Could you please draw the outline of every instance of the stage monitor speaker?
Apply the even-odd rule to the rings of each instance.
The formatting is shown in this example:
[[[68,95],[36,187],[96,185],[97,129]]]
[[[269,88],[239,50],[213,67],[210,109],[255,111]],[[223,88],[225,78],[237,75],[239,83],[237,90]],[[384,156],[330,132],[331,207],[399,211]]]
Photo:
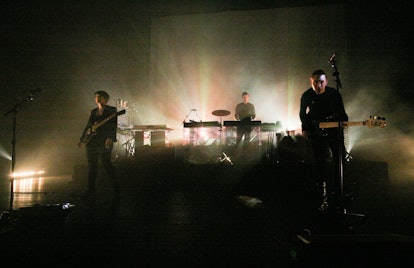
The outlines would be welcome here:
[[[337,235],[297,235],[299,245],[297,255],[299,264],[304,267],[367,267],[371,266],[376,267],[393,267],[403,264],[412,264],[414,260],[414,237],[392,234],[341,234]]]

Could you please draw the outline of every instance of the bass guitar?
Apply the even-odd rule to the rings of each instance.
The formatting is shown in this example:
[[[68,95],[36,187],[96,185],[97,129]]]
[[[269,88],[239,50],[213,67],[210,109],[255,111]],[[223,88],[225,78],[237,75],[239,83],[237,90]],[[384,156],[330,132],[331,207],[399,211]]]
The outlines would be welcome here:
[[[323,129],[332,128],[336,128],[341,127],[346,128],[352,126],[367,126],[370,128],[375,127],[379,127],[384,128],[386,125],[385,117],[371,116],[369,118],[363,121],[349,122],[351,121],[345,122],[320,122],[319,124],[319,128]]]
[[[122,110],[112,114],[100,122],[96,123],[91,127],[85,130],[84,137],[83,135],[82,142],[85,144],[89,143],[93,136],[97,134],[97,129],[113,118],[126,113],[126,110],[124,109]]]

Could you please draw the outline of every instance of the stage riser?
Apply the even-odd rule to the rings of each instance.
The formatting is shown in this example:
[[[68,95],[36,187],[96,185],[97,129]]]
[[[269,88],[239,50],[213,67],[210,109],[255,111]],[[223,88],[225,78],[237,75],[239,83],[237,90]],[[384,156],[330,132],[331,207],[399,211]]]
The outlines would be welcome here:
[[[227,163],[191,164],[183,162],[177,158],[172,150],[162,153],[150,153],[145,157],[129,160],[115,162],[121,182],[127,186],[132,182],[136,185],[143,183],[148,185],[162,181],[170,184],[194,186],[199,185],[208,185],[218,188],[222,185],[239,185],[250,186],[263,192],[285,193],[289,190],[294,196],[309,192],[310,183],[308,173],[308,165],[304,162],[282,162],[270,161],[266,159],[259,162],[244,164],[235,163],[231,165]],[[371,204],[389,202],[389,181],[386,162],[357,161],[347,164],[344,180],[344,193],[352,194],[353,204]],[[72,179],[82,183],[86,183],[87,165],[75,165],[73,169]],[[107,175],[101,168],[98,179],[108,181]]]

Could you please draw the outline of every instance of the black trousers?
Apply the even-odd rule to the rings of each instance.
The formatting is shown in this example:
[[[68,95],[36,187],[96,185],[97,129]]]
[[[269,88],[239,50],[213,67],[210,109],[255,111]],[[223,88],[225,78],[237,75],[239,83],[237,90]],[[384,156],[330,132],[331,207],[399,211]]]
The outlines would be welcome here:
[[[246,145],[250,142],[250,138],[252,129],[253,128],[249,125],[240,124],[237,128],[237,133],[236,142],[237,146],[241,141],[244,135],[245,141],[244,139],[244,144]]]
[[[110,148],[100,147],[87,146],[86,149],[88,165],[88,181],[87,192],[95,192],[96,188],[95,187],[98,171],[98,161],[100,160],[105,170],[108,174],[111,180],[112,184],[114,190],[119,190],[119,181],[117,175],[116,169],[111,160],[112,146]]]
[[[342,177],[345,159],[345,153],[346,153],[343,139],[335,136],[331,137],[308,137],[307,140],[308,145],[311,150],[311,156],[309,168],[310,168],[309,173],[311,183],[316,186],[315,190],[319,193],[319,197],[326,190],[327,197],[337,206],[342,205],[341,202],[343,186],[343,178]],[[326,189],[321,189],[325,181]]]

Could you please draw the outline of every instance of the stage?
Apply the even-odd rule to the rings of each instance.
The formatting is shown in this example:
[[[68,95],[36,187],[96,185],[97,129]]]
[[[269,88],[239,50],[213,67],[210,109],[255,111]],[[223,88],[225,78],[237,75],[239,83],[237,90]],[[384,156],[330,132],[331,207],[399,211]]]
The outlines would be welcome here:
[[[57,264],[90,265],[99,263],[108,266],[117,266],[121,263],[137,266],[173,266],[210,267],[238,265],[297,267],[321,263],[334,266],[338,262],[352,264],[377,264],[378,254],[382,256],[382,263],[389,264],[412,260],[414,228],[412,222],[414,200],[411,196],[413,185],[392,185],[388,179],[387,163],[371,161],[352,161],[346,164],[345,203],[348,213],[345,218],[347,228],[332,219],[317,215],[310,200],[309,183],[307,179],[307,163],[297,156],[288,158],[269,156],[266,150],[237,157],[230,149],[227,155],[231,161],[224,159],[221,150],[206,155],[199,152],[201,148],[181,147],[145,147],[131,158],[118,158],[115,162],[121,182],[121,195],[113,199],[108,177],[100,172],[97,184],[98,192],[94,200],[81,200],[79,195],[86,187],[86,165],[73,166],[73,174],[32,179],[33,187],[14,195],[13,209],[8,208],[8,193],[3,187],[1,202],[3,210],[0,233],[2,258],[25,265],[46,264]],[[331,257],[325,258],[321,252],[329,252]]]

